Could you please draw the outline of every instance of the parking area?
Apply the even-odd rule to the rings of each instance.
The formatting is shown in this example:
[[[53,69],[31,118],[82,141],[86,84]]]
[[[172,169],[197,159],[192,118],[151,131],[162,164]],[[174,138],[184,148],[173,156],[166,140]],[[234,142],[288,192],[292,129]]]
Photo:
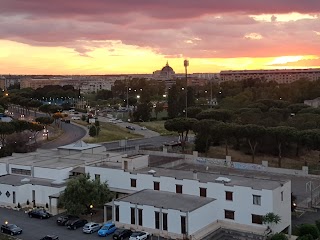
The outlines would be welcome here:
[[[27,214],[23,211],[18,211],[5,208],[0,208],[0,222],[1,224],[7,221],[16,225],[22,228],[23,232],[21,235],[15,236],[22,240],[39,240],[43,237],[47,235],[55,235],[59,236],[59,240],[85,240],[104,239],[111,240],[113,235],[109,235],[106,237],[99,237],[97,232],[90,234],[86,234],[82,232],[82,227],[75,230],[70,230],[63,226],[58,226],[56,223],[57,216],[52,217],[48,219],[29,218]],[[166,239],[156,236],[151,236],[148,240],[164,240]]]
[[[40,239],[46,235],[50,235],[50,234],[59,236],[59,240],[80,240],[103,239],[98,236],[97,232],[90,234],[86,234],[82,232],[82,227],[75,230],[70,230],[63,226],[58,226],[56,223],[57,216],[52,217],[48,219],[43,219],[43,220],[35,218],[29,218],[27,214],[22,211],[17,211],[9,209],[4,208],[0,208],[0,223],[4,223],[6,221],[13,223],[17,225],[22,228],[23,232],[22,234],[17,236],[19,238],[23,240],[36,240]],[[102,238],[108,240],[112,239],[112,235]]]

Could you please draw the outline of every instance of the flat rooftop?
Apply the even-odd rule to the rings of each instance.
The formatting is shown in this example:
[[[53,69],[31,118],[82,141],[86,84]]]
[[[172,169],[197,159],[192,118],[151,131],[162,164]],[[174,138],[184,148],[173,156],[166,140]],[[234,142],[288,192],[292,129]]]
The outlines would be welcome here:
[[[217,182],[216,179],[220,177],[227,178],[231,180],[230,182],[226,182],[220,183],[229,186],[237,186],[250,187],[253,189],[260,190],[262,189],[273,190],[279,187],[290,180],[289,178],[285,179],[286,178],[272,178],[272,176],[264,177],[256,173],[256,175],[247,175],[246,172],[238,173],[234,174],[228,173],[223,174],[219,172],[209,172],[203,171],[196,171],[196,176],[199,181],[204,183],[211,182]],[[148,167],[140,170],[133,171],[133,173],[148,174],[149,170],[154,170],[155,172],[153,175],[157,177],[170,177],[181,180],[186,179],[194,179],[195,175],[191,169],[186,170],[167,168]]]
[[[56,169],[61,169],[77,167],[79,166],[92,164],[103,161],[107,159],[106,152],[96,153],[91,154],[89,153],[85,153],[77,152],[68,154],[62,153],[57,149],[47,150],[39,149],[35,152],[25,153],[15,153],[11,156],[0,158],[0,163],[8,163],[12,165],[32,166],[37,167],[49,168]],[[117,155],[113,153],[109,154]]]
[[[44,186],[59,187],[66,186],[66,182],[62,181],[63,182],[57,182],[54,180],[45,179],[41,178],[36,178],[28,176],[17,175],[13,174],[9,174],[1,176],[0,177],[0,184],[5,184],[15,186],[21,186],[27,184],[39,185]]]
[[[209,203],[214,201],[215,199],[211,198],[207,198],[190,195],[184,194],[179,194],[170,192],[145,189],[141,191],[137,192],[125,197],[115,200],[118,201],[129,202],[135,204],[153,206],[157,208],[171,209],[178,210],[184,212],[190,212],[195,210]]]

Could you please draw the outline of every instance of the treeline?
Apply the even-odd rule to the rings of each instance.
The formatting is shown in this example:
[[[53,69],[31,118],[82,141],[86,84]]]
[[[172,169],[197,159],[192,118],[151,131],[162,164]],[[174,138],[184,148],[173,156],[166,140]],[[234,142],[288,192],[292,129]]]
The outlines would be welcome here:
[[[192,107],[188,108],[188,118],[175,118],[166,121],[165,126],[167,130],[179,132],[181,139],[186,140],[188,132],[192,130],[196,134],[195,143],[195,150],[205,153],[209,150],[210,146],[217,145],[225,146],[225,153],[227,156],[230,145],[236,150],[240,150],[246,153],[251,153],[253,163],[257,152],[271,155],[278,155],[278,163],[281,168],[281,165],[283,156],[294,151],[295,156],[299,156],[302,150],[320,150],[320,109],[312,108],[303,104],[291,104],[287,101],[279,100],[261,99],[243,108],[235,109],[227,109],[221,108],[204,110],[200,107]]]

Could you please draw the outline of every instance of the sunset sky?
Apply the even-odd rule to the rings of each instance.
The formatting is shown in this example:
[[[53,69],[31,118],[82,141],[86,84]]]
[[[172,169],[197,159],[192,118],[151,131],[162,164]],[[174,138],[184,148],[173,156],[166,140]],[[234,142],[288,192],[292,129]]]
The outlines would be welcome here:
[[[206,72],[219,72],[223,70],[289,68],[309,68],[320,67],[320,0],[161,0],[0,0],[0,74],[110,74],[133,73],[150,73],[163,67],[169,60],[169,65],[178,73],[184,72],[183,59],[189,59],[190,65],[188,69],[189,73]]]

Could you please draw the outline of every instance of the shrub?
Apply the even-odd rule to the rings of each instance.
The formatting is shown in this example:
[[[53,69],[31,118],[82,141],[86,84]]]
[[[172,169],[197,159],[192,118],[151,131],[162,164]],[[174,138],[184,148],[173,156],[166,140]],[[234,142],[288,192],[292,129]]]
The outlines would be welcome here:
[[[312,235],[310,234],[308,234],[297,238],[297,240],[313,240],[314,239]]]
[[[308,234],[312,235],[313,239],[317,239],[320,235],[319,230],[316,225],[310,224],[302,224],[300,227],[299,232],[300,232],[299,236],[301,236],[308,235]]]
[[[320,232],[320,220],[316,220],[315,223],[315,224]]]
[[[283,233],[277,233],[273,235],[270,239],[271,240],[288,240],[287,236]]]

